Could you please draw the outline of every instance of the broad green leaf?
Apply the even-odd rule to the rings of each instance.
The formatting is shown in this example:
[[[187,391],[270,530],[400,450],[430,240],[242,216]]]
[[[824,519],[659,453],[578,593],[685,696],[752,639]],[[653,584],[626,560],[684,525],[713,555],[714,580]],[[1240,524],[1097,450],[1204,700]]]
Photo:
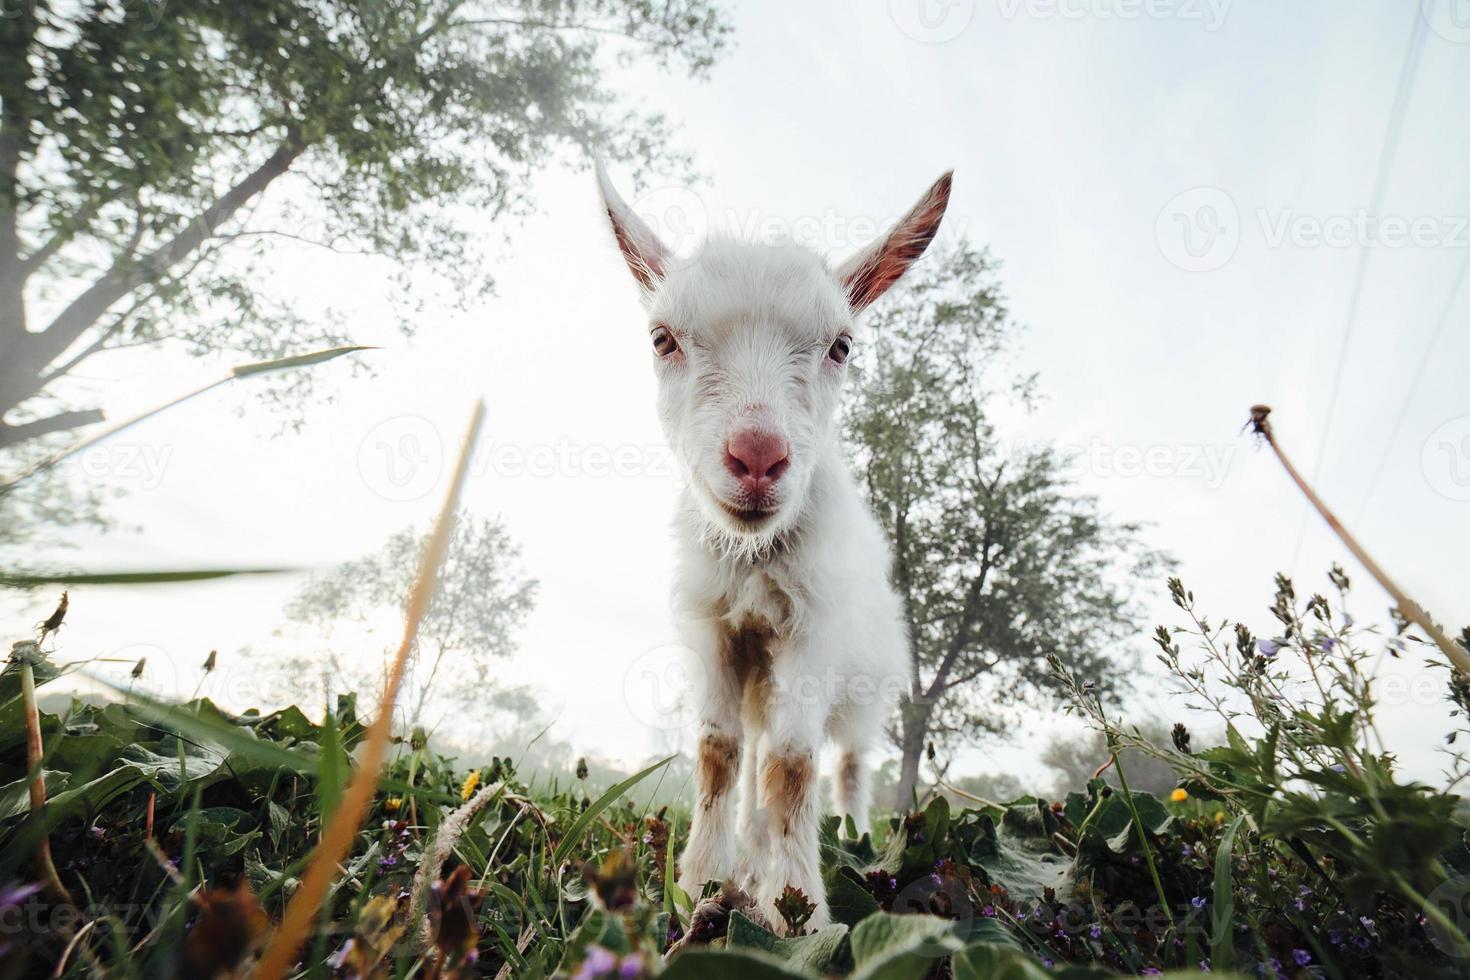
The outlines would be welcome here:
[[[26,813],[30,810],[29,789],[32,779],[24,777],[0,787],[0,821],[8,820]],[[70,773],[48,769],[42,772],[48,799],[65,788],[70,778]]]
[[[756,949],[768,953],[788,963],[791,968],[821,975],[837,972],[848,972],[852,966],[852,957],[848,941],[848,927],[840,923],[827,926],[808,935],[793,937],[780,937],[752,921],[739,911],[731,911],[727,931],[727,947]]]
[[[834,920],[852,926],[880,910],[880,905],[872,896],[858,871],[850,867],[842,866],[833,874],[827,890],[830,914]]]
[[[1012,947],[981,942],[974,943],[955,953],[951,958],[951,967],[955,980],[1055,980],[1054,975],[1036,960]]]
[[[146,718],[157,722],[198,741],[213,741],[229,751],[264,767],[272,767],[309,775],[317,775],[320,760],[302,752],[286,749],[275,743],[261,739],[246,727],[229,723],[212,703],[206,700],[192,702],[190,707],[176,705],[137,691],[127,689],[103,677],[87,674],[94,680],[117,691],[127,699],[128,707]]]
[[[857,969],[853,976],[857,980],[915,980],[928,974],[937,963],[962,947],[950,921],[927,915],[897,915],[879,912],[860,922],[851,933],[851,948]]]
[[[668,968],[659,975],[662,980],[786,980],[811,976],[793,971],[779,960],[767,954],[751,950],[717,950],[702,948],[693,948],[678,954]]]

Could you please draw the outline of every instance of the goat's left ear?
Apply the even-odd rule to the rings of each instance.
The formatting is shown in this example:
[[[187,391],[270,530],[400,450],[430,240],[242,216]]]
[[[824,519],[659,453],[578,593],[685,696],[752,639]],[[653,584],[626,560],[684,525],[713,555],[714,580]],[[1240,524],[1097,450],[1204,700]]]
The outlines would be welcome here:
[[[624,201],[613,186],[609,177],[601,163],[597,161],[595,168],[603,204],[620,250],[630,270],[643,289],[645,296],[653,292],[665,275],[668,252],[652,230]]]
[[[948,203],[952,184],[953,170],[942,175],[886,237],[848,259],[835,271],[847,293],[852,312],[856,315],[885,293],[924,252],[936,234]]]

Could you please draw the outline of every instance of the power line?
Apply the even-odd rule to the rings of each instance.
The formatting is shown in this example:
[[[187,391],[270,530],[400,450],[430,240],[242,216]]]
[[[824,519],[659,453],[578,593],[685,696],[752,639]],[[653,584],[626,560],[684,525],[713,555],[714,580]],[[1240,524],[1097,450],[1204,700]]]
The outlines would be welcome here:
[[[1379,153],[1368,213],[1371,217],[1380,214],[1394,160],[1427,35],[1427,18],[1416,3],[1413,9],[1413,24]],[[1357,317],[1371,251],[1366,241],[1359,244],[1358,257],[1324,421],[1311,478],[1312,485],[1316,486],[1326,457],[1337,403]],[[1308,509],[1303,505],[1290,567],[1294,573],[1303,543]]]
[[[1402,400],[1383,451],[1379,459],[1359,509],[1359,515],[1367,507],[1386,468],[1388,458],[1404,422],[1423,375],[1432,359],[1432,354],[1456,305],[1460,291],[1470,271],[1470,251],[1466,256],[1460,267],[1429,338],[1423,350],[1409,387]]]

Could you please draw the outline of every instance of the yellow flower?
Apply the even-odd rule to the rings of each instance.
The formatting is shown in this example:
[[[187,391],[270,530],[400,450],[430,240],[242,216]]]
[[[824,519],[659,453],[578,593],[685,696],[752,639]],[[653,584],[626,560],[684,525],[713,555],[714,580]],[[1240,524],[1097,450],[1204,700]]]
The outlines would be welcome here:
[[[1170,796],[1171,801],[1175,803],[1182,803],[1188,800],[1189,796],[1187,790],[1182,787],[1177,787],[1172,792]]]
[[[384,809],[390,813],[396,813],[401,809],[402,803],[401,798],[387,798],[384,803]]]
[[[479,785],[481,777],[479,770],[475,770],[466,777],[460,791],[462,800],[468,801],[475,792]]]
[[[1224,811],[1216,812],[1215,821],[1218,826],[1225,822],[1226,816]]]

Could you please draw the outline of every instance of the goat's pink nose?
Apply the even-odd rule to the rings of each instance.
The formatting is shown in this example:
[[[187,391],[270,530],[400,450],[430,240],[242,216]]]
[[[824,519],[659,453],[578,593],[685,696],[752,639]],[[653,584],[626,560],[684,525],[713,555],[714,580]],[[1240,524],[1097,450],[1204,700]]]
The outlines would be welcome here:
[[[787,443],[779,436],[757,430],[747,430],[737,434],[728,441],[724,460],[725,466],[738,480],[747,493],[764,493],[776,482],[789,466]]]

